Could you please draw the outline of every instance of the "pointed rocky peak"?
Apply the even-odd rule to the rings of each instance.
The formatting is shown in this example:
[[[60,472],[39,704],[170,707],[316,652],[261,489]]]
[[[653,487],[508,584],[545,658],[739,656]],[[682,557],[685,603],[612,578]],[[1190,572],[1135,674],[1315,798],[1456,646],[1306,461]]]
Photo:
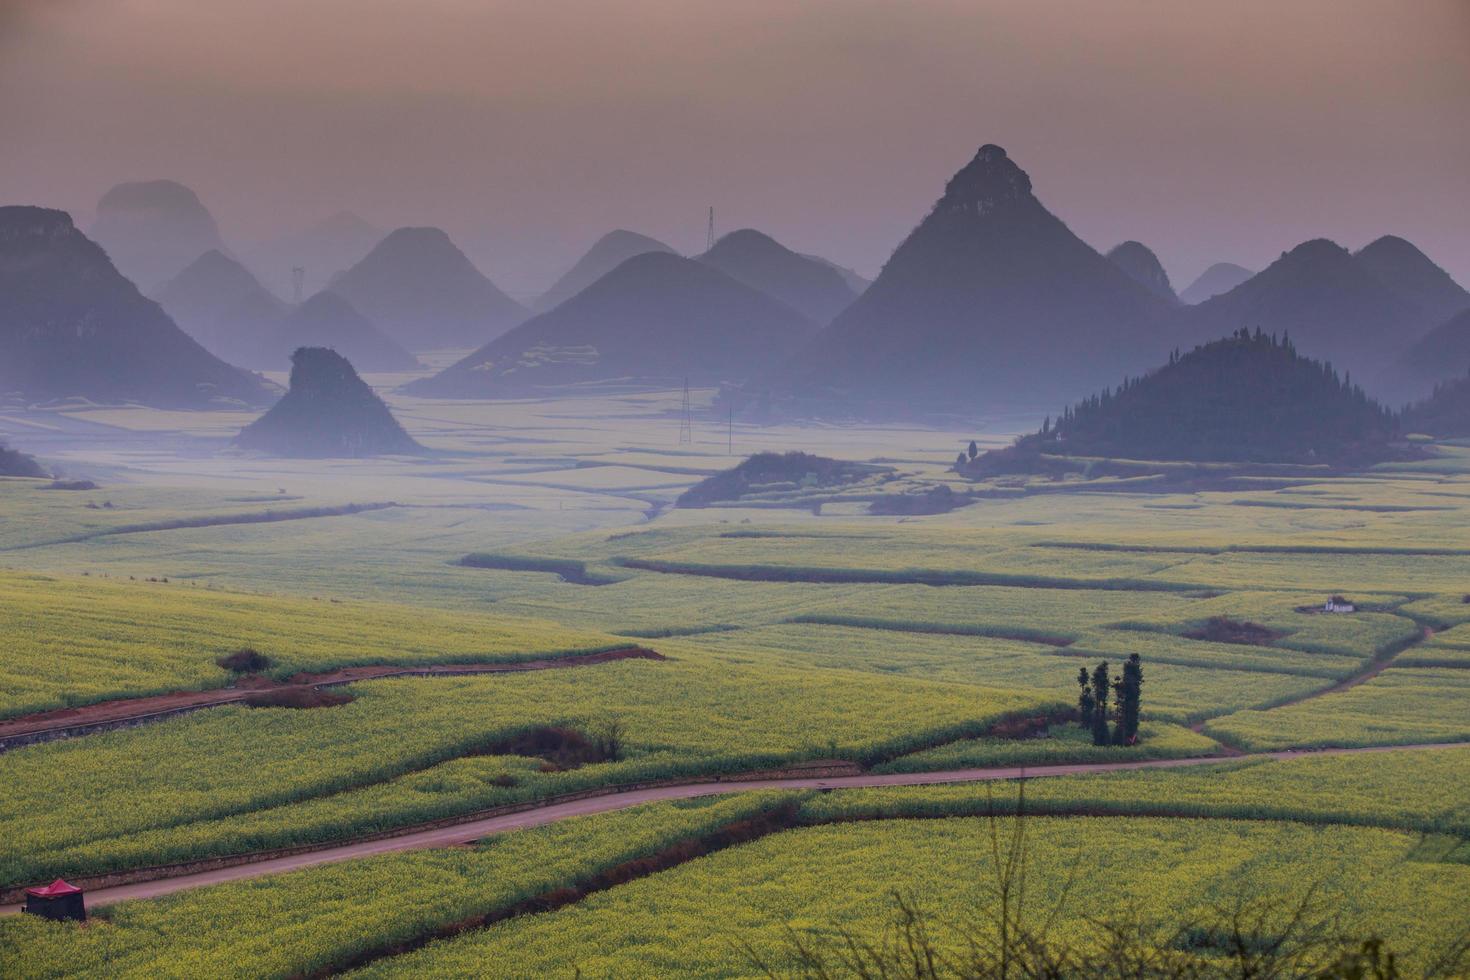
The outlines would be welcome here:
[[[0,206],[0,246],[16,247],[28,242],[39,245],[73,236],[81,238],[69,214],[60,210],[31,206]]]
[[[257,292],[265,292],[264,288],[251,272],[238,262],[216,249],[211,249],[195,260],[159,290],[158,299],[168,309],[170,302],[186,298],[193,300],[206,300],[212,297],[217,301],[232,301]]]
[[[856,295],[839,272],[828,264],[794,252],[762,232],[748,228],[732,232],[720,238],[698,261],[772,297],[818,323],[828,322],[851,303]]]
[[[668,385],[688,378],[699,384],[751,378],[788,358],[817,331],[816,325],[789,306],[700,261],[665,252],[647,252],[632,257],[565,302],[511,330],[435,376],[411,383],[404,391],[435,397],[481,397],[572,384]]]
[[[618,229],[604,235],[559,279],[533,304],[536,310],[542,312],[549,310],[579,293],[627,260],[641,254],[652,252],[674,254],[675,250],[657,239],[624,229]]]
[[[162,179],[149,181],[127,182],[115,186],[107,191],[98,201],[98,212],[127,210],[157,212],[169,212],[180,215],[207,216],[207,212],[194,190],[176,181]]]
[[[1441,321],[1470,307],[1470,293],[1463,288],[1444,270],[1413,244],[1402,238],[1392,235],[1380,237],[1355,254],[1357,261],[1387,287],[1406,299],[1419,305],[1432,320]]]
[[[1185,304],[1194,305],[1231,290],[1256,274],[1251,270],[1233,263],[1221,262],[1210,266],[1188,287],[1178,295]]]
[[[1030,178],[998,147],[988,144],[952,178],[935,206],[895,250],[871,286],[832,320],[830,326],[790,367],[778,384],[796,395],[874,416],[934,409],[1044,408],[1048,402],[1107,384],[1118,375],[1142,369],[1168,342],[1162,331],[1168,306],[1076,235],[1033,195]]]
[[[391,337],[411,351],[476,346],[525,319],[526,311],[482,274],[442,229],[430,227],[404,227],[391,232],[357,263],[331,280],[328,288],[341,294]]]
[[[954,175],[947,183],[944,194],[936,209],[969,210],[979,214],[985,214],[1015,204],[1034,201],[1030,177],[1009,158],[1004,149],[991,143],[981,147],[972,161]]]
[[[354,318],[361,318],[360,312],[347,300],[339,294],[332,291],[327,290],[315,294],[307,299],[294,311],[293,316],[303,319],[318,320],[334,320]]]
[[[78,230],[66,213],[34,207],[0,207],[0,391],[19,394],[32,402],[83,397],[102,404],[129,401],[167,407],[202,407],[220,401],[259,403],[268,396],[261,381],[221,361],[183,333],[159,305],[144,298],[133,284],[118,271],[102,248]]]
[[[153,180],[120,184],[107,191],[98,202],[96,221],[91,234],[107,251],[119,270],[143,289],[154,289],[204,252],[222,247],[217,223],[193,190],[173,180]]]
[[[234,441],[239,447],[284,456],[312,458],[347,457],[419,453],[423,449],[402,428],[383,401],[363,382],[350,362],[334,350],[318,347],[301,347],[292,356],[290,387],[286,395],[263,416],[245,428]]]
[[[1129,240],[1117,245],[1107,253],[1107,258],[1137,282],[1154,294],[1172,304],[1179,302],[1167,273],[1153,251],[1138,241]]]

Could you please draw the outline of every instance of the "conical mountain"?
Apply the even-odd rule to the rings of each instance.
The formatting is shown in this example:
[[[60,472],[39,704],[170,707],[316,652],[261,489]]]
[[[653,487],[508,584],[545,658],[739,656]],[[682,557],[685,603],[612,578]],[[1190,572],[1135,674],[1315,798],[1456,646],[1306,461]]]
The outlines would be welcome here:
[[[1107,253],[1107,258],[1137,282],[1158,297],[1171,305],[1180,303],[1165,270],[1154,252],[1142,243],[1131,240],[1117,245]]]
[[[1180,312],[1181,322],[1192,340],[1222,335],[1243,326],[1289,335],[1304,355],[1328,361],[1364,382],[1378,376],[1429,328],[1423,309],[1388,288],[1343,248],[1322,238],[1298,245],[1256,276],[1228,292]]]
[[[1403,382],[1394,388],[1396,393],[1418,396],[1429,390],[1435,382],[1458,378],[1470,371],[1470,309],[1466,309],[1432,330],[1413,345],[1399,361],[1396,378]]]
[[[1171,344],[1160,325],[1168,307],[1080,239],[1034,197],[1029,177],[997,146],[987,145],[951,179],[933,209],[892,255],[875,282],[806,349],[782,383],[795,394],[878,413],[933,408],[1042,407],[1095,388],[1162,357]]]
[[[352,305],[404,348],[415,351],[478,346],[525,319],[526,311],[480,272],[441,229],[409,227],[397,229],[382,240],[363,259],[331,280],[329,288],[349,300]]]
[[[105,249],[117,270],[144,290],[153,290],[208,250],[223,248],[215,220],[190,188],[170,179],[119,184],[106,192],[98,202],[95,222],[91,229],[91,237]]]
[[[361,370],[371,372],[391,372],[415,370],[421,366],[414,356],[384,334],[344,298],[332,291],[324,291],[309,298],[284,319],[278,335],[281,365],[288,361],[289,352],[299,347],[324,347],[336,351]]]
[[[253,245],[244,254],[251,267],[256,270],[262,281],[278,294],[289,298],[294,294],[293,269],[300,268],[302,272],[303,295],[308,296],[322,289],[333,275],[350,267],[362,259],[385,236],[385,231],[352,212],[343,211],[332,214],[301,230]]]
[[[979,477],[1031,466],[1048,469],[1058,457],[1159,460],[1276,462],[1357,464],[1389,458],[1398,431],[1393,414],[1322,362],[1299,355],[1290,341],[1243,329],[1228,337],[1205,344],[1181,356],[1171,356],[1166,365],[1078,403],[1036,433],[1019,440],[1011,447],[984,455],[961,471]]]
[[[1255,275],[1253,271],[1232,263],[1220,262],[1210,266],[1189,286],[1179,293],[1180,300],[1189,305],[1196,305],[1215,296],[1228,292]]]
[[[142,296],[134,285],[116,270],[101,247],[79,232],[65,212],[32,207],[0,207],[0,394],[16,394],[30,401],[77,398],[107,403],[130,401],[168,407],[203,407],[222,400],[257,405],[271,396],[263,380],[223,362],[182,331],[158,304]]]
[[[721,271],[733,279],[770,296],[818,323],[826,324],[857,297],[840,274],[828,264],[805,257],[786,248],[765,234],[752,229],[742,229],[721,237],[710,250],[698,257],[698,261]]]
[[[286,311],[286,305],[264,288],[248,269],[218,250],[209,250],[162,286],[154,297],[179,326],[213,353],[230,362],[253,368],[279,365],[263,363],[263,353]],[[288,352],[282,352],[278,360],[283,363]]]
[[[679,383],[685,378],[701,384],[748,378],[774,368],[814,335],[817,326],[790,308],[702,263],[671,254],[655,252],[635,256],[557,308],[534,318],[433,377],[410,384],[409,392],[443,397],[480,397],[547,386],[594,382]]]
[[[538,312],[548,311],[575,295],[632,257],[649,252],[675,253],[674,249],[658,240],[632,231],[617,229],[603,236],[554,284],[535,302],[534,309]]]
[[[358,457],[394,454],[418,454],[424,449],[406,433],[385,404],[357,374],[349,361],[334,351],[323,348],[302,347],[293,353],[289,392],[267,412],[240,432],[234,443],[241,448],[281,456],[308,458]]]
[[[1366,246],[1354,255],[1358,263],[1374,275],[1387,287],[1423,310],[1430,321],[1440,323],[1461,312],[1470,309],[1470,293],[1461,287],[1450,275],[1410,242],[1395,236],[1383,236]]]
[[[1440,438],[1459,438],[1470,436],[1470,373],[1462,372],[1459,377],[1436,384],[1430,397],[1405,408],[1401,418],[1401,425],[1406,432],[1426,434]]]
[[[871,284],[871,280],[863,276],[851,268],[844,266],[818,255],[809,253],[800,253],[803,257],[827,266],[837,272],[842,278],[855,297],[862,294]]]

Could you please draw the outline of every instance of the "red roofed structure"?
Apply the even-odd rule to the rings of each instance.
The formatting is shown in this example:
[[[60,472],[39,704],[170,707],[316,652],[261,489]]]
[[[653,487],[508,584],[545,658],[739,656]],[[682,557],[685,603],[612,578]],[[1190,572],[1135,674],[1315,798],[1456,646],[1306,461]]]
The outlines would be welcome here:
[[[24,912],[55,920],[66,920],[85,921],[86,915],[83,890],[59,878],[49,885],[27,888]]]

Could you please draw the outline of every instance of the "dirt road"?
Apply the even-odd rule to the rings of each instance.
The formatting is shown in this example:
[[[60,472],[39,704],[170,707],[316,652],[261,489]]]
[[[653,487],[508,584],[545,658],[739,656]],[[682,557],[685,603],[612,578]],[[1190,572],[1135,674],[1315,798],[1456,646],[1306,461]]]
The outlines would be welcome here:
[[[567,818],[627,808],[644,803],[765,789],[835,789],[946,784],[1073,775],[1143,769],[1184,767],[1231,761],[1217,757],[1127,762],[971,769],[934,772],[770,779],[753,781],[699,782],[618,792],[422,831],[412,831],[382,840],[342,844],[298,855],[191,874],[89,891],[86,897],[90,908],[132,899],[157,897],[207,885],[280,873],[307,867],[399,851],[462,845],[499,833],[550,824]],[[1315,750],[1294,750],[1249,754],[1247,758],[1288,759],[1415,749],[1470,749],[1470,743],[1433,743],[1417,745]],[[0,915],[16,914],[20,906],[0,906]]]

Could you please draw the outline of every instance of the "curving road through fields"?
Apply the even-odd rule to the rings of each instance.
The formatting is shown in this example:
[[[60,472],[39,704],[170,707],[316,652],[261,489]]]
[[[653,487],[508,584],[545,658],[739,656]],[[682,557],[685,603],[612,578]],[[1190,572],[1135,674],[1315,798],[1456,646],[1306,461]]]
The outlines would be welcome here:
[[[1074,775],[1142,769],[1196,766],[1243,758],[1289,759],[1320,756],[1431,749],[1470,749],[1470,743],[1428,743],[1424,744],[1316,750],[1288,750],[1227,757],[1216,756],[1125,762],[969,769],[917,773],[781,778],[719,782],[694,782],[628,790],[547,805],[426,830],[407,829],[401,834],[378,840],[351,842],[286,857],[87,891],[88,906],[95,907],[133,899],[152,898],[204,886],[399,851],[463,845],[499,833],[545,825],[569,818],[621,809],[645,803],[765,789],[799,789],[816,790],[948,784]],[[18,913],[19,905],[0,906],[0,916]]]

